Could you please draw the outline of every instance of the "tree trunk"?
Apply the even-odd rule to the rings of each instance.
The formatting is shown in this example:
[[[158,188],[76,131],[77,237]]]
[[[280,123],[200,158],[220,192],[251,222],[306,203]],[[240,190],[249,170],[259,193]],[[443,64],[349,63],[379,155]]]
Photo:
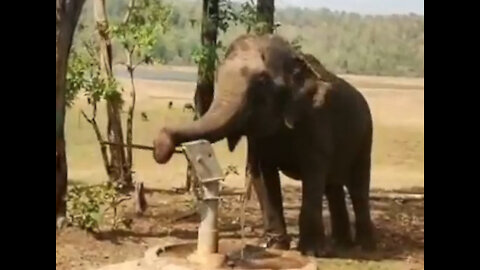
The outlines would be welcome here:
[[[127,163],[130,169],[132,168],[133,164],[133,153],[132,149],[133,139],[133,122],[136,100],[136,91],[134,79],[134,75],[133,73],[134,71],[132,67],[132,58],[130,54],[129,55],[128,60],[129,64],[128,69],[130,79],[131,87],[131,98],[132,98],[130,106],[128,110],[127,122],[126,139],[127,149],[126,147],[127,155]]]
[[[273,33],[274,29],[274,10],[275,12],[274,4],[274,0],[257,0],[257,13],[258,19],[259,21],[264,23],[262,31],[262,33]]]
[[[134,80],[134,73],[133,75],[135,69],[132,58],[134,53],[133,49],[125,49],[127,60],[127,70],[129,74],[131,87],[131,98],[132,98],[130,106],[128,110],[127,122],[126,139],[126,144],[127,146],[126,151],[127,163],[129,167],[131,175],[131,170],[133,166],[133,150],[132,146],[133,142],[133,123],[134,113],[136,101],[136,92]],[[131,16],[132,11],[135,6],[135,0],[130,0],[128,5],[128,9],[123,20],[123,24],[127,24]]]
[[[260,31],[263,35],[263,33],[274,33],[274,0],[257,0],[257,17],[258,21],[263,23]],[[251,171],[255,158],[254,154],[252,151],[252,146],[247,140],[247,157],[245,175],[245,191],[244,200],[250,200],[252,193],[251,194],[252,186],[255,190],[255,185],[251,182],[256,180],[251,176]],[[255,193],[258,197],[258,192],[256,189]]]
[[[65,146],[65,136],[64,129],[66,105],[65,103],[66,77],[68,63],[68,59],[75,29],[85,0],[57,0],[56,3],[56,221],[58,226],[64,218],[66,213],[66,197],[68,172]]]
[[[110,181],[117,181],[127,186],[132,186],[131,166],[126,159],[125,149],[118,145],[124,143],[123,142],[123,132],[120,112],[122,101],[120,97],[111,97],[107,98],[107,115],[108,119],[107,128],[108,140],[115,143],[116,145],[110,145],[110,159],[108,172]],[[99,36],[100,50],[100,63],[103,74],[107,80],[113,77],[112,64],[112,49],[111,40],[108,31],[109,24],[105,6],[105,0],[94,0],[94,9],[96,24],[96,28]]]
[[[212,102],[214,93],[214,77],[216,65],[216,55],[210,54],[205,62],[199,63],[197,84],[194,97],[195,111],[195,120],[202,116],[209,108]],[[201,36],[201,43],[204,48],[216,48],[218,32],[218,22],[219,0],[203,0]],[[186,182],[186,187],[188,191],[191,187],[191,183],[194,183],[194,174],[190,165],[187,167]]]
[[[109,145],[110,153],[110,171],[109,177],[111,181],[115,181],[131,187],[132,183],[131,171],[129,166],[126,161],[125,149],[116,145]],[[118,144],[122,144],[124,140],[123,137],[123,132],[120,113],[120,101],[107,101],[107,112],[108,120],[107,127],[108,141]]]
[[[196,114],[198,118],[203,115],[208,109],[212,103],[214,90],[214,76],[216,64],[216,58],[213,54],[209,54],[210,57],[204,62],[200,63],[198,69],[198,74],[197,85],[194,99],[195,99]],[[204,48],[216,48],[218,29],[218,17],[219,5],[218,0],[203,0],[203,9],[201,33],[201,43]]]

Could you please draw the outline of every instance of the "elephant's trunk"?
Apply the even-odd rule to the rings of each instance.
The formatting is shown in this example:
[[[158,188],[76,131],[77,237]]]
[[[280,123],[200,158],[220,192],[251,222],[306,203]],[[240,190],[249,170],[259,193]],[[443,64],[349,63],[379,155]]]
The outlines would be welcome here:
[[[224,64],[219,68],[217,85],[214,98],[212,104],[207,112],[199,119],[192,123],[176,127],[166,127],[160,132],[159,136],[154,143],[155,147],[154,156],[156,161],[160,163],[166,163],[171,157],[174,151],[174,147],[185,142],[201,139],[205,139],[213,143],[226,137],[233,129],[247,102],[247,95],[249,83],[248,74],[254,68],[258,70],[260,64],[263,65],[263,62],[250,61],[242,60],[233,60]]]

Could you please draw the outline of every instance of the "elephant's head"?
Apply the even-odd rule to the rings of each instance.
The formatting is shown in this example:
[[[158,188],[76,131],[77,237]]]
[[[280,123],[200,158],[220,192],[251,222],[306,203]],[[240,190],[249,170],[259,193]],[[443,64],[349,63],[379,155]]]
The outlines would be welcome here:
[[[299,120],[305,118],[309,112],[313,112],[322,108],[326,101],[327,94],[332,88],[332,84],[336,78],[332,73],[328,72],[316,58],[311,55],[305,55],[301,54],[296,56],[290,64],[290,70],[288,78],[289,92],[289,96],[286,103],[284,111],[284,120],[285,124],[288,128],[293,129]]]
[[[227,52],[225,59],[219,67],[217,72],[214,97],[211,105],[206,113],[198,120],[185,125],[164,127],[160,132],[154,142],[154,159],[160,163],[166,163],[172,156],[175,146],[185,142],[200,139],[205,139],[211,142],[217,141],[227,137],[230,150],[234,149],[242,135],[265,136],[274,132],[283,122],[280,103],[281,93],[275,85],[265,64],[265,57],[262,52],[270,37],[258,37],[246,35],[241,37],[234,41]]]
[[[185,142],[200,139],[205,139],[213,143],[223,138],[227,138],[230,151],[234,149],[242,135],[257,137],[269,136],[284,127],[286,122],[290,127],[302,113],[301,107],[304,103],[320,107],[328,85],[318,82],[300,60],[295,52],[286,41],[276,36],[268,35],[262,37],[247,35],[236,39],[229,48],[226,54],[226,58],[219,67],[216,76],[215,92],[212,104],[208,110],[200,119],[189,124],[174,127],[170,126],[163,128],[154,142],[155,149],[154,154],[155,160],[160,163],[166,163],[171,157],[174,152],[175,146]],[[291,67],[295,68],[292,73]]]

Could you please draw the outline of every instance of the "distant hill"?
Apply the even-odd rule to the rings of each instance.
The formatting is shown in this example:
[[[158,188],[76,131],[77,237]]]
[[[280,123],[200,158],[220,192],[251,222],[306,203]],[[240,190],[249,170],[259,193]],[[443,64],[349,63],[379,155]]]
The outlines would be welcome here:
[[[315,9],[311,10],[300,8],[289,7],[276,9],[275,20],[281,23],[278,33],[290,40],[299,39],[303,50],[313,54],[317,57],[330,69],[336,72],[373,75],[412,76],[420,77],[424,76],[424,16],[411,14],[409,15],[367,16],[354,13],[336,12],[326,9]],[[170,31],[159,37],[159,43],[155,50],[155,55],[166,63],[186,65],[192,65],[191,52],[200,46],[199,35],[199,25],[191,26],[191,19],[199,20],[201,16],[201,1],[169,0],[173,7],[172,24]],[[91,36],[93,21],[91,1],[85,7],[81,21],[85,28],[79,35],[78,39],[87,36]],[[124,0],[107,1],[109,16],[112,21],[118,20],[122,16],[128,1]],[[227,45],[233,38],[246,31],[240,26],[233,26],[226,34],[221,37],[222,41]],[[115,51],[115,56],[122,57],[119,51]]]

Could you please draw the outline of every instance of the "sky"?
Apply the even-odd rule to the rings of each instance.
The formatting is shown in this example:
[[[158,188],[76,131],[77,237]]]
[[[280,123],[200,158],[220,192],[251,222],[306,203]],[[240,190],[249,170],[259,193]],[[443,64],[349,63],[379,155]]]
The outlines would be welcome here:
[[[278,7],[293,6],[311,8],[320,8],[324,7],[333,10],[353,12],[364,14],[377,14],[381,15],[392,14],[402,14],[415,13],[420,15],[424,15],[424,0],[275,0],[275,5]],[[245,2],[245,0],[235,0],[238,2]]]

